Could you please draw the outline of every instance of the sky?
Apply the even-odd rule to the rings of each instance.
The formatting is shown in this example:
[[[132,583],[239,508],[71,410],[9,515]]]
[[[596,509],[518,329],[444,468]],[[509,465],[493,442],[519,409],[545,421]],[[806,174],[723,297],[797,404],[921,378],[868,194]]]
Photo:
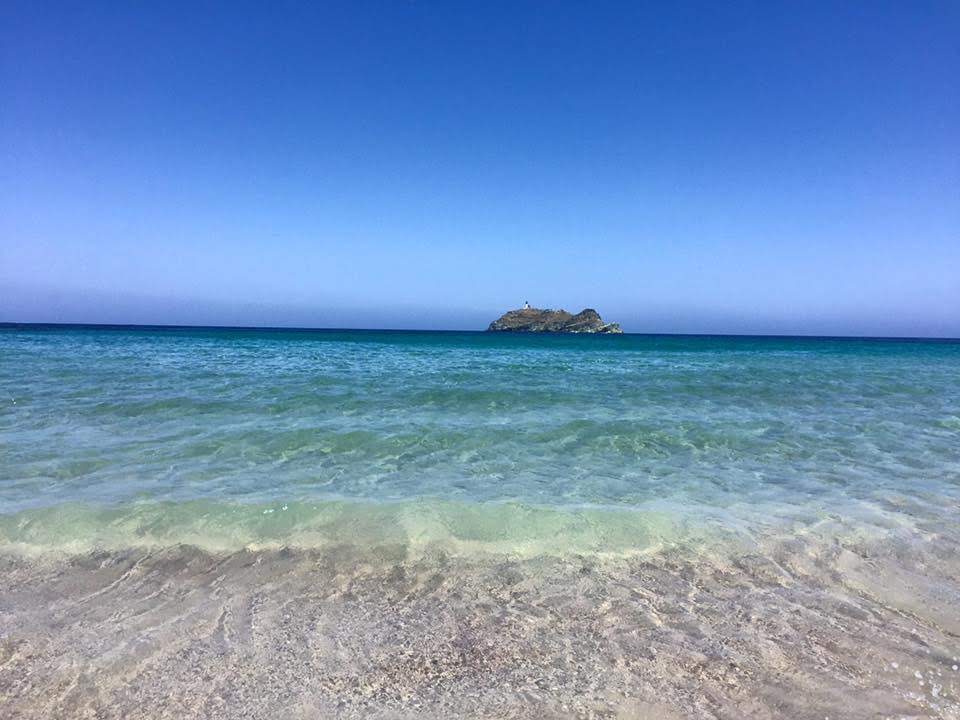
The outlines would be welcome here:
[[[960,336],[960,3],[944,2],[426,2],[23,2],[0,3],[0,321],[476,329],[522,302],[573,311],[592,306],[630,332]]]

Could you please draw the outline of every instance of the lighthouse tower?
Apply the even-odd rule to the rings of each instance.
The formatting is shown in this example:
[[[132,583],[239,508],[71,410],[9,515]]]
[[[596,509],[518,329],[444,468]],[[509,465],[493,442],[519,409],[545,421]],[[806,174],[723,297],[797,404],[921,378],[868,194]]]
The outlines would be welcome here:
[[[525,310],[531,309],[529,302],[525,301],[523,308]]]

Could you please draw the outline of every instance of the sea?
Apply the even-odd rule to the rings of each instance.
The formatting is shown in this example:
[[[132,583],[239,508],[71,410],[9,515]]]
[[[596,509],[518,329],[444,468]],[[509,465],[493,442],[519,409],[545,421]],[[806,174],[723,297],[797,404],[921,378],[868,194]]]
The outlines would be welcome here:
[[[22,717],[98,715],[177,703],[200,716],[231,716],[243,696],[248,716],[777,717],[960,717],[960,341],[878,338],[530,334],[463,332],[7,325],[0,327],[0,558],[0,697]]]

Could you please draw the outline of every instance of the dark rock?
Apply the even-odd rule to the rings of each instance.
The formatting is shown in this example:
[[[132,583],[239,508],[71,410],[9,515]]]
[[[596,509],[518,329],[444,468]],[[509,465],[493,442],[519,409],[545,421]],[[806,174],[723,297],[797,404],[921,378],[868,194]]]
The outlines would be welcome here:
[[[599,314],[593,309],[585,309],[575,315],[563,310],[540,309],[526,307],[522,309],[511,310],[490,324],[487,330],[494,332],[546,332],[622,334],[620,326],[616,323],[604,323]]]

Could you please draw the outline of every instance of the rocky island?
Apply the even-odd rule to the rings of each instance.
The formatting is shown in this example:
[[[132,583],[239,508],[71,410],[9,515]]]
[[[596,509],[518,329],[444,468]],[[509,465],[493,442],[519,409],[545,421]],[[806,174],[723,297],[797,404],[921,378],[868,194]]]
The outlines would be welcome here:
[[[488,332],[548,332],[602,334],[621,334],[622,330],[618,323],[605,323],[595,309],[587,308],[574,315],[564,310],[540,309],[525,304],[524,308],[509,311],[491,323],[487,329]]]

